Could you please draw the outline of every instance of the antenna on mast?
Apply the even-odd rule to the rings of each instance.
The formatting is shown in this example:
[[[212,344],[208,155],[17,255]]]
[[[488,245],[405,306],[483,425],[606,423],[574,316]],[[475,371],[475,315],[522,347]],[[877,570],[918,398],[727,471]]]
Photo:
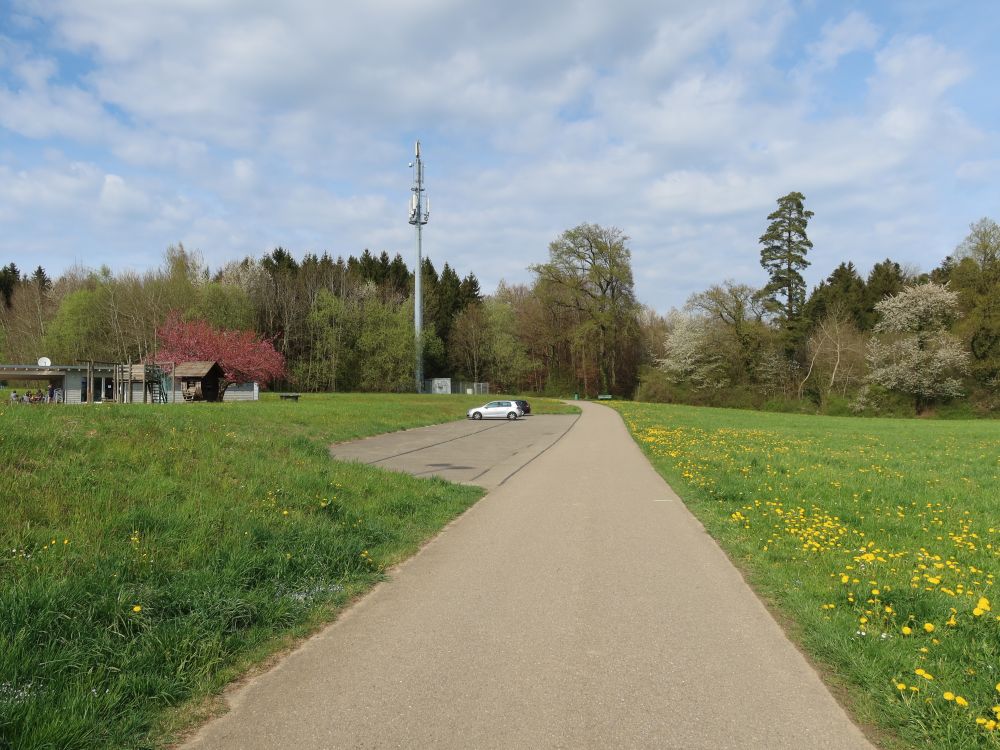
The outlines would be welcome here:
[[[414,307],[414,319],[416,359],[415,370],[416,392],[423,392],[422,320],[422,227],[429,221],[429,197],[424,205],[423,166],[420,153],[420,141],[417,139],[415,146],[415,161],[409,165],[414,171],[414,176],[408,222],[416,228],[417,263],[415,272]]]

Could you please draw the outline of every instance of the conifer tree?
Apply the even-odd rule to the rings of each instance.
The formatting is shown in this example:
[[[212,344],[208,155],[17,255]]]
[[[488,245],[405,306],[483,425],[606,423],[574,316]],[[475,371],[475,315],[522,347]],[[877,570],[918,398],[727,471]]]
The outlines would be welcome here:
[[[805,301],[806,285],[800,272],[810,265],[805,256],[813,244],[808,238],[806,231],[809,220],[814,214],[804,208],[805,196],[798,192],[791,192],[777,200],[778,208],[766,218],[771,222],[759,241],[762,246],[760,257],[761,266],[769,273],[770,281],[760,292],[768,309],[780,314],[787,328],[793,328],[800,318]]]
[[[11,262],[6,266],[0,269],[0,296],[4,305],[10,308],[15,288],[21,280],[21,274],[15,263]]]
[[[460,307],[462,309],[471,304],[477,304],[481,303],[483,298],[478,280],[474,273],[470,272],[466,277],[462,279],[460,289],[461,303]]]
[[[820,283],[813,291],[803,309],[803,315],[812,325],[816,325],[834,311],[846,314],[854,325],[860,330],[865,328],[871,312],[867,304],[867,292],[864,280],[858,273],[853,263],[849,261],[839,265],[826,280]]]

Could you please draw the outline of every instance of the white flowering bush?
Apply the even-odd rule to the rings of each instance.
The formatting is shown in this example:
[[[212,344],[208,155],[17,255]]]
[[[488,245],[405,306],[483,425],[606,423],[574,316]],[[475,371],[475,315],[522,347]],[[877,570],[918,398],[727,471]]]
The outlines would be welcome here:
[[[949,333],[948,328],[959,317],[958,296],[943,285],[929,283],[905,287],[900,293],[877,304],[876,309],[881,318],[874,330],[876,335],[869,341],[866,354],[869,366],[869,382],[887,389],[913,396],[918,412],[934,400],[962,395],[961,374],[965,372],[969,356],[959,339]]]

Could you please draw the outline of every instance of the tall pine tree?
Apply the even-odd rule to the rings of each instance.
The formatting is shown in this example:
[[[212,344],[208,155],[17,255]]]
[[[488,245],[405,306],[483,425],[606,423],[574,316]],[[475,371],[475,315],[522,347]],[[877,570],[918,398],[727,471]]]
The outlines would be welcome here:
[[[766,218],[771,222],[759,241],[762,246],[760,257],[761,266],[769,273],[770,280],[761,293],[767,308],[780,314],[787,329],[793,329],[801,317],[806,295],[806,284],[800,272],[810,265],[805,256],[813,244],[807,237],[806,230],[809,220],[814,214],[804,208],[805,196],[798,192],[791,192],[777,200],[778,208]]]

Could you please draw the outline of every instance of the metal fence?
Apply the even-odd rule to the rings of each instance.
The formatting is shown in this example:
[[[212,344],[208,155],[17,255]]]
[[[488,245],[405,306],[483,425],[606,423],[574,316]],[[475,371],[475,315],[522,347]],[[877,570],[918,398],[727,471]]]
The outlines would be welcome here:
[[[433,394],[475,394],[488,395],[490,391],[489,383],[480,383],[461,381],[449,378],[435,378],[426,380],[423,383],[422,392]]]

